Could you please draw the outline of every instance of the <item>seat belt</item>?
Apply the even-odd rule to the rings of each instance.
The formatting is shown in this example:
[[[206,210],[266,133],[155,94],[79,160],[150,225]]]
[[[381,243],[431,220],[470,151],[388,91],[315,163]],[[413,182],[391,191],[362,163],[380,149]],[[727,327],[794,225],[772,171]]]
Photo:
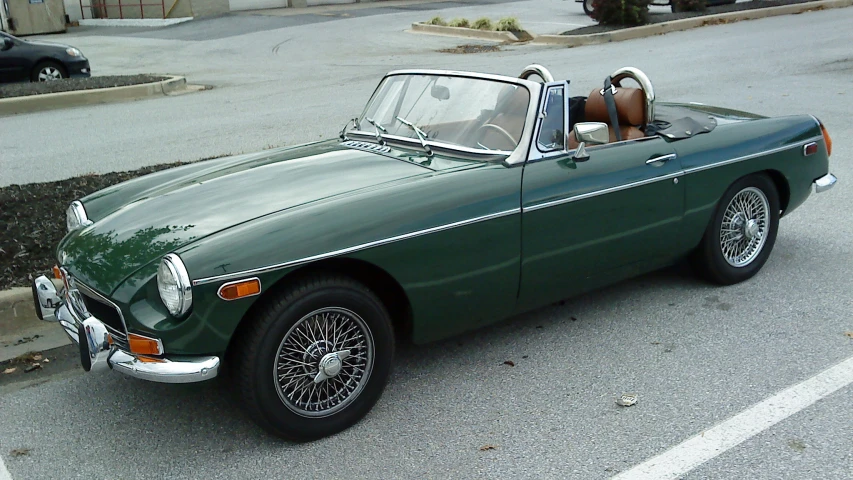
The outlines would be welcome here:
[[[621,132],[619,127],[617,110],[612,90],[611,77],[609,76],[605,78],[603,94],[611,125],[613,129],[617,141],[622,141]]]

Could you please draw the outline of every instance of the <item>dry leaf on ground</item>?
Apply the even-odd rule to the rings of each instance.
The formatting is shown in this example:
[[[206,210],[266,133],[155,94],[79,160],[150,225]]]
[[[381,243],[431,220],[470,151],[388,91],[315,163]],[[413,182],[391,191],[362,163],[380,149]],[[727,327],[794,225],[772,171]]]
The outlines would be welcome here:
[[[479,448],[480,451],[494,450],[498,447],[495,445],[488,444]]]

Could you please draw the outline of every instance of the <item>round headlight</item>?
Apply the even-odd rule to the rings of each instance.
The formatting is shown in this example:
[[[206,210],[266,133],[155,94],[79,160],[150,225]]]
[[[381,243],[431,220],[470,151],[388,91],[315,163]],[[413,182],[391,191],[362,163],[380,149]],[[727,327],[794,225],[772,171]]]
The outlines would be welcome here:
[[[73,47],[70,47],[66,49],[66,53],[70,56],[75,57],[81,56],[81,52],[77,49]]]
[[[87,226],[93,224],[87,217],[85,209],[80,201],[73,201],[66,211],[66,224],[68,232],[69,232],[78,228]]]
[[[174,254],[168,254],[162,260],[157,273],[157,283],[160,296],[163,303],[171,314],[176,317],[180,317],[188,311],[192,304],[192,288],[188,273],[180,257]]]

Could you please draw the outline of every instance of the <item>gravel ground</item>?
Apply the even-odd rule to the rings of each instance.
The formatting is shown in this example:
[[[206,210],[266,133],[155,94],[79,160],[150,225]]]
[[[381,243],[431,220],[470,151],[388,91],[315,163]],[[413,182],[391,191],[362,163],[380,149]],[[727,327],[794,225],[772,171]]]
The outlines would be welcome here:
[[[66,233],[65,220],[65,210],[72,201],[112,185],[143,175],[190,162],[181,162],[144,167],[131,171],[85,175],[58,181],[9,186],[0,188],[0,260],[0,291],[17,286],[29,286],[30,275],[48,272],[55,263],[55,248]]]
[[[125,86],[156,82],[164,80],[169,77],[142,74],[131,75],[97,76],[85,78],[62,79],[64,80],[39,83],[16,83],[0,86],[0,98],[5,98],[63,92]]]
[[[653,24],[682,19],[703,16],[740,11],[796,4],[805,3],[816,0],[754,0],[749,2],[737,3],[728,5],[710,6],[703,12],[658,13],[651,11],[649,13],[649,24]],[[613,25],[593,25],[567,31],[562,33],[562,35],[583,35],[608,32],[619,30],[628,27]]]

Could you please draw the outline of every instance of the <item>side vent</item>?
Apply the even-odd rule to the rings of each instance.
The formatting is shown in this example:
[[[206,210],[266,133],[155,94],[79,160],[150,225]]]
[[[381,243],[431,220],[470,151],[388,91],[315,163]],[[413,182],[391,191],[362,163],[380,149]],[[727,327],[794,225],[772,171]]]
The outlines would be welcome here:
[[[379,145],[374,143],[359,141],[349,140],[341,143],[345,146],[361,150],[374,152],[387,153],[391,151],[390,147],[386,145]]]

